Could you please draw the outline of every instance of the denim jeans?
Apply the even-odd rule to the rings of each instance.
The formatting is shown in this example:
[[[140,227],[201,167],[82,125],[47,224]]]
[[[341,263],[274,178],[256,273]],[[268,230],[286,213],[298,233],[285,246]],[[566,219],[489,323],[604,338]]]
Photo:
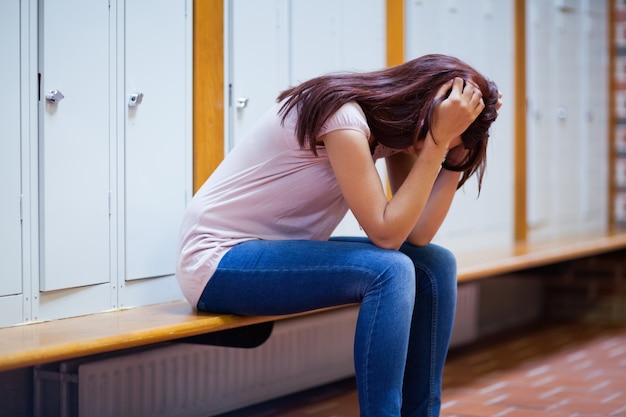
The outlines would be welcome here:
[[[438,416],[441,403],[441,379],[452,330],[456,301],[456,260],[448,250],[433,244],[421,248],[405,243],[399,251],[380,249],[365,238],[333,238],[328,241],[249,241],[233,247],[223,258],[200,298],[197,309],[215,312],[248,315],[281,315],[346,304],[360,303],[354,346],[355,371],[361,416],[381,417],[386,416]]]

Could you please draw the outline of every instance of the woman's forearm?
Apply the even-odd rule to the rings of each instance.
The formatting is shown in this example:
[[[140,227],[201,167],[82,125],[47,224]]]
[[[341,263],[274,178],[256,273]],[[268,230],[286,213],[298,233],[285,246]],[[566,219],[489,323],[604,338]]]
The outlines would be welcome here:
[[[441,169],[436,179],[427,202],[417,222],[409,235],[407,240],[414,245],[422,246],[430,243],[442,224],[448,212],[454,197],[461,174],[460,172],[449,171],[445,169]]]

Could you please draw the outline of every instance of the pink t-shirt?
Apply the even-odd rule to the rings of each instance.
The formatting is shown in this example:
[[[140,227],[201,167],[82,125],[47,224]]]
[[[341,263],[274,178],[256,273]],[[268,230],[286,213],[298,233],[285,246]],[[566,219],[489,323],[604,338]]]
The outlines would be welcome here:
[[[192,199],[182,222],[176,275],[183,293],[192,305],[196,306],[201,294],[225,253],[235,245],[252,239],[275,240],[297,239],[302,240],[327,240],[346,213],[348,208],[335,177],[324,147],[318,145],[316,157],[309,149],[301,149],[295,137],[295,112],[291,112],[281,126],[280,104],[276,104],[253,127],[249,133],[228,155]],[[344,104],[321,129],[320,135],[338,129],[352,129],[361,132],[369,139],[370,131],[363,111],[355,102]],[[373,155],[374,159],[394,152],[379,145]]]

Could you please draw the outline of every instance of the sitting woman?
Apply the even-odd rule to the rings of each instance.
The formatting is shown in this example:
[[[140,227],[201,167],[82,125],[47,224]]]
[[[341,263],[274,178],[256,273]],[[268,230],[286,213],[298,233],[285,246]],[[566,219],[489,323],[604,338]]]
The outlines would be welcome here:
[[[475,173],[480,183],[484,172],[488,132],[501,103],[497,86],[465,63],[447,55],[429,55],[392,67],[368,73],[343,73],[320,76],[280,93],[276,104],[255,125],[244,140],[233,149],[192,199],[182,224],[177,270],[177,277],[188,301],[199,310],[244,315],[279,315],[360,302],[354,349],[355,369],[361,416],[439,416],[441,397],[441,380],[452,329],[456,299],[456,260],[449,251],[430,242],[444,220],[457,189]],[[330,237],[349,208],[368,237]],[[385,158],[392,197],[388,195],[374,163],[378,158]]]

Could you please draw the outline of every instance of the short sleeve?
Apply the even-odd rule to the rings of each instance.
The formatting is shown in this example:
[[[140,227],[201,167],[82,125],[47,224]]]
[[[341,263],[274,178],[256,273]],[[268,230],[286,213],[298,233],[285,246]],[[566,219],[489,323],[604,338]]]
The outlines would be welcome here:
[[[320,136],[336,130],[347,129],[355,130],[363,133],[369,141],[370,135],[370,130],[364,113],[360,106],[355,102],[348,102],[330,117],[321,129],[319,135]]]

